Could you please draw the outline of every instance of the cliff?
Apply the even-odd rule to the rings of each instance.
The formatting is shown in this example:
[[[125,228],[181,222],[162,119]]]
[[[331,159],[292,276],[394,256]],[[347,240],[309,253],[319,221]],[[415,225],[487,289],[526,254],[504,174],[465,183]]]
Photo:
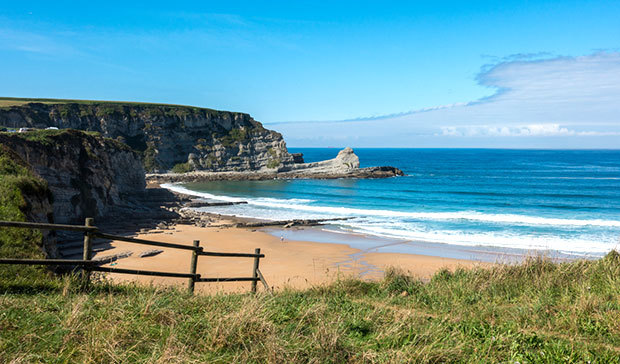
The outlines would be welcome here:
[[[0,220],[17,221],[25,221],[49,223],[53,222],[52,196],[46,182],[37,176],[30,166],[17,154],[0,142]],[[39,258],[43,257],[58,258],[58,253],[56,246],[56,236],[54,232],[12,228],[0,228],[0,257],[27,258]],[[0,266],[0,277],[14,279],[19,276],[39,277],[43,272],[37,267]]]
[[[62,129],[75,129],[99,132],[104,136],[124,142],[140,154],[146,171],[163,171],[173,169],[183,172],[194,170],[219,171],[245,171],[287,169],[294,161],[293,156],[289,154],[281,134],[267,129],[247,114],[184,106],[155,104],[87,101],[61,100],[41,100],[37,103],[32,100],[5,99],[4,106],[0,107],[0,125],[12,128],[39,128],[56,127]]]
[[[0,133],[0,145],[10,150],[21,159],[36,176],[45,180],[53,198],[53,218],[56,223],[82,222],[85,217],[98,217],[107,215],[115,209],[126,207],[136,208],[132,203],[133,197],[143,192],[145,187],[144,170],[138,155],[126,145],[100,136],[95,133],[88,133],[72,130],[47,130],[22,133]],[[33,210],[35,215],[50,215],[46,205]],[[31,220],[38,221],[43,220],[42,216]],[[35,206],[39,202],[32,200],[31,205]]]

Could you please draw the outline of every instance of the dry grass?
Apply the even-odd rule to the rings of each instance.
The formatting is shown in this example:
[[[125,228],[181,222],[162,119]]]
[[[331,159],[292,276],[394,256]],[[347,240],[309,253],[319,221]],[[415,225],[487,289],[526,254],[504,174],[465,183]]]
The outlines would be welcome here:
[[[287,290],[271,296],[245,294],[210,296],[190,296],[172,289],[161,290],[130,285],[115,286],[99,282],[87,293],[77,291],[69,277],[58,283],[58,290],[30,293],[9,290],[0,296],[0,362],[31,363],[205,363],[446,363],[499,363],[620,363],[620,254],[613,252],[603,259],[557,264],[541,258],[533,258],[518,266],[496,266],[489,269],[442,271],[425,284],[396,270],[390,270],[382,282],[347,280],[303,291]]]

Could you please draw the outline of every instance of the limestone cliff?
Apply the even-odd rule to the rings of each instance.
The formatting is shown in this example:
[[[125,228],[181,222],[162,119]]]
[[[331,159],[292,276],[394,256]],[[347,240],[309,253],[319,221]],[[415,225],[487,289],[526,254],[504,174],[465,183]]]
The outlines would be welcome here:
[[[267,129],[247,114],[184,106],[153,104],[52,100],[41,100],[44,102],[27,102],[10,106],[0,107],[0,125],[15,128],[27,127],[36,128],[56,127],[62,129],[75,129],[100,132],[103,136],[116,139],[125,143],[140,153],[147,171],[163,171],[172,169],[176,165],[179,171],[201,170],[212,171],[246,171],[286,169],[294,163],[293,156],[289,154],[281,134]]]
[[[138,155],[126,145],[97,135],[73,130],[47,130],[22,133],[0,133],[0,145],[12,151],[27,163],[37,175],[46,181],[53,198],[53,216],[56,223],[82,222],[84,217],[94,217],[105,216],[113,209],[130,204],[133,196],[145,190],[145,173]],[[33,214],[49,214],[44,205],[40,208],[33,209]],[[42,216],[32,220],[39,221],[44,220]],[[31,205],[35,206],[40,202],[32,201]]]
[[[354,152],[352,148],[348,147],[339,152],[335,159],[309,163],[301,163],[293,165],[289,172],[302,172],[308,174],[346,174],[358,170],[360,166],[359,157]]]

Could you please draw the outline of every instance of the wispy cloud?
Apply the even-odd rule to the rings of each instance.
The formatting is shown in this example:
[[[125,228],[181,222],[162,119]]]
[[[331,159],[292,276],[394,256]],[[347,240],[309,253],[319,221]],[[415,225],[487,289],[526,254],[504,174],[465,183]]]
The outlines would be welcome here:
[[[490,66],[484,66],[476,79],[481,85],[497,90],[492,96],[468,102],[428,108],[405,113],[347,121],[332,122],[328,130],[345,130],[337,125],[347,125],[348,134],[369,146],[415,146],[421,143],[426,146],[445,146],[457,139],[475,138],[479,146],[485,146],[484,138],[490,139],[495,146],[500,139],[508,146],[516,146],[524,140],[534,138],[538,144],[553,139],[557,147],[569,147],[581,138],[587,138],[591,146],[597,146],[597,137],[607,143],[599,147],[618,147],[618,141],[612,140],[620,134],[620,52],[599,52],[588,56],[543,58],[541,54],[517,55],[503,59]],[[293,144],[305,145],[309,129],[303,127],[303,123],[288,123],[278,127]],[[556,140],[566,138],[565,144]],[[315,133],[326,129],[320,128]]]
[[[558,124],[537,124],[539,125],[513,126],[460,126],[462,127],[447,126],[441,127],[441,133],[435,134],[439,136],[464,137],[546,137],[569,136],[620,136],[620,132],[584,131],[578,131],[561,126]]]
[[[84,55],[84,53],[68,43],[63,41],[52,35],[46,35],[36,32],[6,28],[0,28],[0,49],[9,50],[52,56],[56,56],[62,54],[69,56],[77,56]]]

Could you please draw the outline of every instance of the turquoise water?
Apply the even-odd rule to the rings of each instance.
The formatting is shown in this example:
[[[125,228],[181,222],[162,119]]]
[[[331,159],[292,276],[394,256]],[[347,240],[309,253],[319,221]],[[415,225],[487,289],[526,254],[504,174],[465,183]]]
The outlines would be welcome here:
[[[363,166],[390,165],[401,168],[408,176],[373,180],[283,180],[197,183],[178,185],[172,188],[207,198],[229,201],[248,201],[247,205],[207,208],[209,212],[267,219],[354,217],[351,221],[334,223],[334,228],[374,236],[420,242],[503,249],[547,250],[574,255],[601,255],[620,245],[620,151],[589,151],[434,149],[355,149]],[[300,149],[290,148],[290,152],[302,152],[307,162],[334,158],[338,149]]]

